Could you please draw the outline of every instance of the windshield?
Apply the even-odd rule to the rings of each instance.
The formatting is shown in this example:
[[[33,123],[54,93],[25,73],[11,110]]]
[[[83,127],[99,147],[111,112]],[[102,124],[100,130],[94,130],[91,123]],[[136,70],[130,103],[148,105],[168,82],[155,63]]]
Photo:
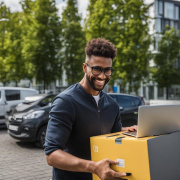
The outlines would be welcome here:
[[[49,96],[43,99],[39,104],[40,106],[44,106],[49,104],[50,105],[52,101],[55,97],[57,95],[52,95],[50,96]]]
[[[29,102],[33,102],[42,98],[44,96],[42,95],[35,95],[37,96],[33,96],[25,97],[25,103]]]

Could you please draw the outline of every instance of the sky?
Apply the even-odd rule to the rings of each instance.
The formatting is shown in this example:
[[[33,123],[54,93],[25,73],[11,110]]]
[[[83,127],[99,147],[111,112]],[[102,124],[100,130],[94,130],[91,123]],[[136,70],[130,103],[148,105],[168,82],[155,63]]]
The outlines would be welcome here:
[[[1,3],[3,1],[6,5],[6,6],[10,7],[11,11],[13,12],[17,11],[21,11],[21,5],[19,4],[20,0],[0,0]],[[78,0],[78,3],[79,13],[81,13],[83,18],[87,17],[86,16],[86,12],[87,14],[86,10],[89,2],[89,0]],[[66,5],[66,1],[68,0],[62,1],[64,0],[56,0],[56,5],[59,11],[59,15],[61,15],[63,9]]]

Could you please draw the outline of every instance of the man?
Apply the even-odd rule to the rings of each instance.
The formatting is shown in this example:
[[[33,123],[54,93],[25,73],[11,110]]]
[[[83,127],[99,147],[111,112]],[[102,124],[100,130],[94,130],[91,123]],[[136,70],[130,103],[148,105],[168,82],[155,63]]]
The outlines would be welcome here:
[[[56,97],[52,103],[50,114],[50,119],[48,125],[45,146],[44,144],[47,161],[49,165],[53,166],[53,180],[92,180],[92,172],[99,176],[103,180],[115,180],[130,174],[129,173],[114,172],[110,167],[110,163],[115,165],[118,163],[113,160],[107,159],[97,162],[90,161],[91,158],[90,153],[90,137],[93,136],[124,130],[129,130],[133,131],[137,127],[122,128],[121,125],[119,108],[115,101],[104,92],[102,91],[104,87],[108,82],[113,72],[112,61],[116,55],[116,50],[114,45],[105,39],[97,38],[99,39],[92,39],[87,45],[85,50],[86,54],[86,61],[83,65],[84,76],[80,83],[73,85]]]

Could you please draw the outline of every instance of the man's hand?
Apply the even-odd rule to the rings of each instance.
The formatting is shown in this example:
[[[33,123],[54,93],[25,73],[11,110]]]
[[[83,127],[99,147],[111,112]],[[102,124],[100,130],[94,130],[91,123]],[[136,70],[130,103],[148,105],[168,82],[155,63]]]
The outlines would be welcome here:
[[[121,130],[122,131],[136,131],[137,129],[137,125],[133,125],[135,126],[126,127],[122,127]]]
[[[97,162],[81,159],[59,149],[46,156],[48,164],[56,168],[69,171],[78,172],[86,172],[93,173],[100,177],[101,180],[120,180],[121,178],[122,177],[131,175],[130,173],[126,173],[116,172],[110,168],[110,165],[117,165],[118,163],[119,162],[108,159],[105,159]]]
[[[94,168],[94,173],[102,180],[120,180],[121,178],[122,177],[127,176],[127,174],[122,172],[116,172],[110,168],[111,163],[113,165],[117,165],[118,163],[119,162],[108,159],[104,159],[98,162],[96,162],[95,169]],[[130,174],[128,173],[129,176]]]

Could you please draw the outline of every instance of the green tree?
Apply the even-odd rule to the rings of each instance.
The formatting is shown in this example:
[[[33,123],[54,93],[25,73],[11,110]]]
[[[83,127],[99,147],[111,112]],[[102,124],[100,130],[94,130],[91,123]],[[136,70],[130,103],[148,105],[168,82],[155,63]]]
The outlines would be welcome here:
[[[117,27],[118,23],[119,22],[115,19],[117,18],[118,19],[120,17],[116,17],[117,13],[115,7],[116,9],[116,0],[104,1],[106,0],[90,0],[90,3],[87,9],[88,10],[88,14],[86,19],[85,20],[85,26],[86,38],[88,41],[92,39],[93,38],[99,38],[97,37],[105,38],[109,40],[114,43],[116,42],[116,38],[119,36],[119,32],[115,29],[113,28]],[[119,2],[118,6],[120,6],[121,2]]]
[[[8,30],[5,46],[7,55],[5,59],[9,68],[9,71],[8,76],[10,81],[15,81],[17,87],[17,83],[22,79],[24,79],[26,78],[31,80],[33,75],[32,76],[32,72],[30,76],[29,72],[28,63],[24,58],[23,60],[22,53],[22,13],[18,12],[14,12],[16,13],[12,13],[9,19],[9,32]]]
[[[165,33],[163,34],[161,39],[159,43],[159,51],[154,57],[154,61],[156,65],[152,72],[153,72],[153,76],[154,80],[158,83],[158,87],[161,88],[166,88],[166,97],[168,100],[168,88],[172,85],[179,85],[180,83],[180,69],[176,65],[179,60],[180,40],[178,34],[175,30],[176,29],[172,28],[166,27]]]
[[[82,68],[82,64],[85,60],[84,50],[85,46],[85,35],[82,29],[81,22],[81,18],[79,14],[78,15],[77,1],[75,0],[68,0],[67,2],[67,6],[63,12],[62,14],[63,40],[63,45],[62,56],[64,69],[66,70],[67,80],[70,84],[72,84],[78,81],[82,78],[83,74]]]
[[[120,12],[122,12],[122,27],[123,27],[120,31],[119,42],[117,45],[118,54],[117,55],[117,60],[115,63],[116,74],[116,78],[120,78],[123,85],[129,83],[129,92],[133,91],[137,92],[140,86],[140,83],[148,78],[148,70],[150,57],[149,47],[151,43],[151,38],[149,34],[149,22],[150,18],[148,15],[149,9],[152,4],[146,5],[143,0],[126,0],[123,6],[123,10],[121,10],[121,5],[119,8]]]
[[[57,13],[58,11],[55,4],[55,0],[37,0],[33,2],[32,0],[24,0],[21,2],[25,15],[23,24],[25,25],[23,33],[24,33],[23,44],[23,58],[32,63],[32,67],[31,68],[33,72],[34,76],[38,82],[44,82],[44,91],[49,84],[61,75],[61,66],[58,54],[61,48],[61,26],[59,18]]]
[[[148,14],[149,9],[152,4],[146,5],[143,0],[123,0],[125,1],[109,0],[111,1],[99,0],[95,1],[91,0],[88,8],[89,14],[87,20],[84,22],[86,23],[85,28],[88,40],[92,38],[102,37],[107,39],[116,45],[117,51],[118,49],[117,57],[113,63],[115,70],[114,74],[112,78],[113,81],[119,79],[120,86],[125,86],[128,82],[129,86],[129,92],[133,91],[137,92],[140,86],[140,82],[147,78],[148,74],[148,67],[149,55],[150,55],[148,51],[151,40],[149,33],[148,35],[149,30],[148,26],[148,22],[150,18]],[[94,3],[94,5],[90,3]]]
[[[9,29],[9,18],[11,13],[9,8],[2,2],[0,4],[0,82],[2,82],[4,86],[9,80],[8,76],[9,68],[6,59],[7,53],[5,45],[6,41],[7,33]]]

